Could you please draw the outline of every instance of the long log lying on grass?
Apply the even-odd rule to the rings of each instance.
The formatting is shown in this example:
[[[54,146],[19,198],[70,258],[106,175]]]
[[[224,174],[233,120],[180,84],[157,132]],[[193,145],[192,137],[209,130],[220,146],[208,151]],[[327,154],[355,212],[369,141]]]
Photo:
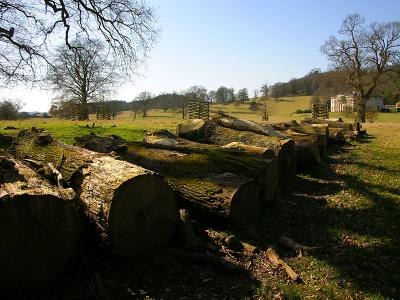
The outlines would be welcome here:
[[[61,173],[64,179],[77,193],[84,204],[86,214],[93,223],[99,235],[110,247],[113,253],[126,258],[130,258],[149,249],[162,246],[169,242],[173,236],[178,219],[178,211],[175,194],[159,175],[136,165],[107,156],[53,140],[46,134],[33,131],[22,131],[15,141],[10,151],[18,157],[23,159],[27,158],[40,162],[52,163]]]
[[[212,149],[216,150],[221,148],[225,149],[229,149],[238,151],[261,157],[267,159],[275,159],[275,154],[273,150],[269,148],[260,147],[247,145],[237,142],[233,142],[222,146],[209,144],[204,144],[191,141],[174,135],[166,130],[161,130],[148,133],[144,138],[145,143],[151,144],[171,149],[186,151],[190,148],[190,152],[198,152],[200,153]]]
[[[265,161],[237,152],[233,153],[219,149],[204,149],[199,152],[186,147],[183,151],[160,148],[156,145],[127,142],[127,151],[121,154],[122,159],[155,171],[163,175],[169,184],[179,196],[180,202],[180,207],[188,209],[194,218],[210,221],[217,221],[221,218],[229,218],[238,223],[255,222],[259,214],[263,202],[271,201],[268,194],[262,193],[262,188],[265,183]],[[83,139],[76,139],[81,147],[91,146],[107,138],[90,136],[93,141],[97,138],[97,142],[82,143]],[[277,169],[275,174],[272,178],[277,177]]]
[[[284,134],[289,128],[294,132],[298,133],[311,135],[316,137],[318,147],[321,157],[326,154],[327,145],[329,136],[329,131],[328,127],[323,124],[300,124],[295,121],[285,122],[275,123],[271,124],[275,130],[282,131]]]
[[[305,118],[305,119],[301,121],[301,123],[312,124],[325,124],[329,126],[329,128],[340,128],[352,131],[354,130],[353,125],[353,124],[345,122],[337,121],[333,121],[320,119],[314,118]]]
[[[233,142],[223,146],[208,144],[204,144],[195,142],[178,137],[166,130],[162,130],[149,133],[144,137],[144,142],[155,146],[172,150],[177,150],[187,154],[194,153],[210,153],[210,151],[217,151],[223,149],[228,150],[223,152],[244,158],[248,155],[259,159],[260,163],[264,169],[263,176],[259,178],[261,189],[262,197],[266,203],[275,202],[277,195],[279,179],[278,172],[278,167],[274,152],[272,149],[247,145],[237,142]],[[84,136],[80,138],[86,138]]]
[[[280,139],[282,138],[268,136],[248,131],[240,131],[218,125],[215,121],[191,120],[183,124],[179,124],[177,128],[178,135],[184,138],[201,143],[214,144],[223,146],[233,142],[238,142],[242,144],[270,149],[273,150],[277,159],[279,168],[279,180],[280,184],[285,185],[292,177],[296,169],[295,165],[296,161],[295,154],[295,145],[293,140],[289,139]]]
[[[35,291],[45,288],[61,275],[70,260],[76,253],[82,225],[79,203],[74,192],[70,189],[60,189],[52,185],[39,176],[35,172],[20,161],[7,157],[1,156],[0,161],[0,291]]]
[[[271,126],[267,124],[263,125],[257,123],[252,121],[240,119],[227,115],[223,113],[219,113],[218,116],[214,117],[213,119],[218,125],[236,130],[243,131],[248,131],[268,136],[281,138],[282,139],[288,139],[288,137],[276,130]]]

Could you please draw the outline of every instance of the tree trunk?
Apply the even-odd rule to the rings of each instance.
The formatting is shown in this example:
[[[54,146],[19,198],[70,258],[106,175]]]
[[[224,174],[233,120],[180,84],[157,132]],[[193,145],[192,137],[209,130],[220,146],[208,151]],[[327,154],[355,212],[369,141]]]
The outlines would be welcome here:
[[[254,222],[259,214],[261,206],[273,201],[276,196],[276,185],[272,184],[277,177],[277,169],[275,164],[267,164],[265,160],[255,158],[246,154],[218,149],[213,146],[209,149],[205,148],[200,149],[176,145],[170,149],[160,145],[137,143],[126,143],[128,149],[120,155],[125,160],[149,169],[156,171],[165,176],[166,180],[179,196],[181,208],[187,208],[195,218],[213,222],[221,217],[225,218],[230,217],[235,223],[243,223]],[[80,143],[81,147],[92,146],[108,138],[89,136],[94,140],[99,142]],[[273,172],[275,166],[275,174]]]
[[[38,132],[22,131],[17,138],[10,151],[20,158],[28,158],[41,162],[52,163],[61,173],[65,182],[74,188],[84,205],[86,214],[95,226],[97,232],[103,241],[110,245],[112,252],[122,257],[129,258],[153,248],[162,246],[170,241],[174,233],[178,218],[178,210],[174,193],[160,176],[151,171],[135,165],[77,147],[68,145],[52,140],[38,144]]]
[[[360,97],[359,101],[357,103],[357,121],[361,123],[365,123],[366,117],[365,119],[366,111],[366,102],[368,99],[364,97]]]
[[[218,125],[215,121],[191,120],[186,123],[178,125],[177,130],[178,135],[193,141],[203,143],[214,144],[223,146],[233,142],[238,142],[242,144],[270,149],[274,151],[276,157],[278,162],[279,172],[279,180],[280,184],[285,185],[290,181],[296,169],[295,165],[296,161],[295,154],[295,148],[294,141],[290,139],[284,139],[255,133],[248,131],[240,131]]]
[[[11,158],[2,156],[0,160],[0,291],[23,291],[28,292],[37,291],[48,286],[61,275],[70,260],[76,253],[82,225],[81,215],[79,209],[80,205],[74,192],[70,189],[60,189],[51,185],[39,176],[31,169],[19,161]]]

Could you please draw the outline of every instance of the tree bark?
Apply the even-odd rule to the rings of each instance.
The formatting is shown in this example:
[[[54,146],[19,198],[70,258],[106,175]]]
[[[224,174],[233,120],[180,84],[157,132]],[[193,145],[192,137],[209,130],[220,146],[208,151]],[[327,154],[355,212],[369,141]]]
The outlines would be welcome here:
[[[191,120],[183,124],[179,124],[177,128],[178,135],[184,138],[201,143],[220,145],[222,146],[234,142],[238,142],[242,144],[270,149],[274,151],[279,167],[279,181],[281,185],[286,185],[292,178],[296,168],[295,148],[294,141],[290,139],[284,139],[277,137],[273,137],[248,131],[240,131],[218,125],[215,121]]]
[[[365,123],[366,104],[366,102],[368,99],[364,97],[358,97],[360,98],[358,102],[357,100],[357,121],[361,123]]]
[[[0,159],[0,291],[17,291],[22,290],[26,292],[38,291],[48,286],[62,274],[71,258],[76,254],[82,226],[79,201],[72,189],[60,189],[50,184],[21,162],[3,155]]]
[[[221,218],[230,218],[237,223],[255,222],[262,206],[270,203],[276,196],[276,188],[271,182],[277,179],[277,169],[275,164],[267,164],[265,160],[255,158],[246,154],[219,149],[212,145],[210,150],[205,147],[201,149],[186,147],[167,148],[159,145],[140,143],[127,143],[127,151],[121,155],[122,159],[155,171],[165,176],[166,180],[179,196],[181,208],[189,209],[191,215],[195,218],[213,222]],[[94,139],[103,140],[108,138],[90,136]],[[92,146],[93,142],[79,145],[83,147],[87,145]]]
[[[97,153],[52,140],[44,145],[37,145],[37,138],[39,133],[32,131],[22,131],[17,138],[11,149],[12,153],[22,159],[27,158],[41,162],[52,163],[61,173],[66,183],[70,185],[78,194],[85,207],[86,215],[93,224],[100,238],[109,245],[113,253],[126,258],[131,258],[150,249],[162,246],[169,242],[174,234],[178,218],[178,211],[175,194],[159,175],[144,168]]]

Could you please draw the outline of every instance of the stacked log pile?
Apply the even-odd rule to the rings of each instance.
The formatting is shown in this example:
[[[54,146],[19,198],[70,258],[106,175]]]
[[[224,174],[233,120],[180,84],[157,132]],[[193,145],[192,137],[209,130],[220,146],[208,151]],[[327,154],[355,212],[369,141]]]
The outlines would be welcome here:
[[[224,149],[210,145],[202,145],[181,139],[168,132],[164,131],[148,135],[145,139],[148,143],[124,143],[127,150],[119,154],[122,159],[155,171],[165,176],[166,181],[178,194],[180,201],[180,207],[189,209],[192,215],[198,219],[210,221],[228,217],[236,223],[250,223],[256,221],[262,207],[276,200],[278,171],[274,158],[264,158],[235,149]],[[97,147],[96,144],[103,145],[111,138],[91,136],[84,136],[76,139],[79,146],[96,150],[113,151],[113,146],[106,150],[101,146]]]

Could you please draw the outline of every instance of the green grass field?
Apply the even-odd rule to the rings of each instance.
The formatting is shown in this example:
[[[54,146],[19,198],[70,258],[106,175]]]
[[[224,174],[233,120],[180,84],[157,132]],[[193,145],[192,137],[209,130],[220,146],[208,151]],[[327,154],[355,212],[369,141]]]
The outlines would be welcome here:
[[[400,295],[400,163],[398,156],[400,145],[400,123],[378,123],[365,125],[369,135],[362,142],[331,149],[325,163],[304,174],[297,175],[291,192],[285,195],[287,205],[285,212],[270,216],[270,220],[260,227],[266,231],[259,235],[267,235],[265,242],[277,239],[282,233],[304,244],[322,246],[321,250],[311,252],[303,258],[294,258],[290,252],[286,260],[303,278],[303,284],[290,283],[287,279],[273,276],[267,278],[258,293],[267,298],[281,292],[287,298],[301,298],[312,297],[324,299],[398,299]],[[279,228],[271,234],[270,228]]]
[[[54,135],[54,137],[67,143],[73,143],[75,136],[87,134],[93,132],[99,135],[104,136],[111,134],[115,134],[120,136],[129,141],[137,141],[142,139],[144,134],[148,131],[166,129],[175,132],[176,125],[183,121],[180,113],[176,111],[170,110],[166,112],[162,110],[151,110],[146,118],[139,116],[134,120],[130,112],[123,112],[117,116],[115,120],[105,121],[99,121],[95,120],[94,116],[90,116],[91,120],[82,122],[76,121],[63,120],[56,118],[42,118],[12,121],[0,121],[0,133],[10,133],[15,134],[17,131],[10,130],[4,131],[5,126],[12,126],[20,129],[33,127],[43,128]],[[304,110],[310,108],[310,96],[300,96],[296,97],[286,97],[276,101],[272,99],[268,100],[269,117],[269,121],[274,122],[295,120],[299,121],[310,114],[291,114],[298,109]],[[211,113],[221,111],[243,119],[258,121],[262,120],[260,112],[250,110],[248,103],[237,105],[230,104],[224,105],[211,105],[210,109]],[[400,113],[379,113],[376,122],[400,122]],[[341,117],[351,122],[354,117],[347,118],[342,114],[336,113],[330,113],[331,118]],[[87,128],[86,125],[92,126],[95,121],[95,128]]]

